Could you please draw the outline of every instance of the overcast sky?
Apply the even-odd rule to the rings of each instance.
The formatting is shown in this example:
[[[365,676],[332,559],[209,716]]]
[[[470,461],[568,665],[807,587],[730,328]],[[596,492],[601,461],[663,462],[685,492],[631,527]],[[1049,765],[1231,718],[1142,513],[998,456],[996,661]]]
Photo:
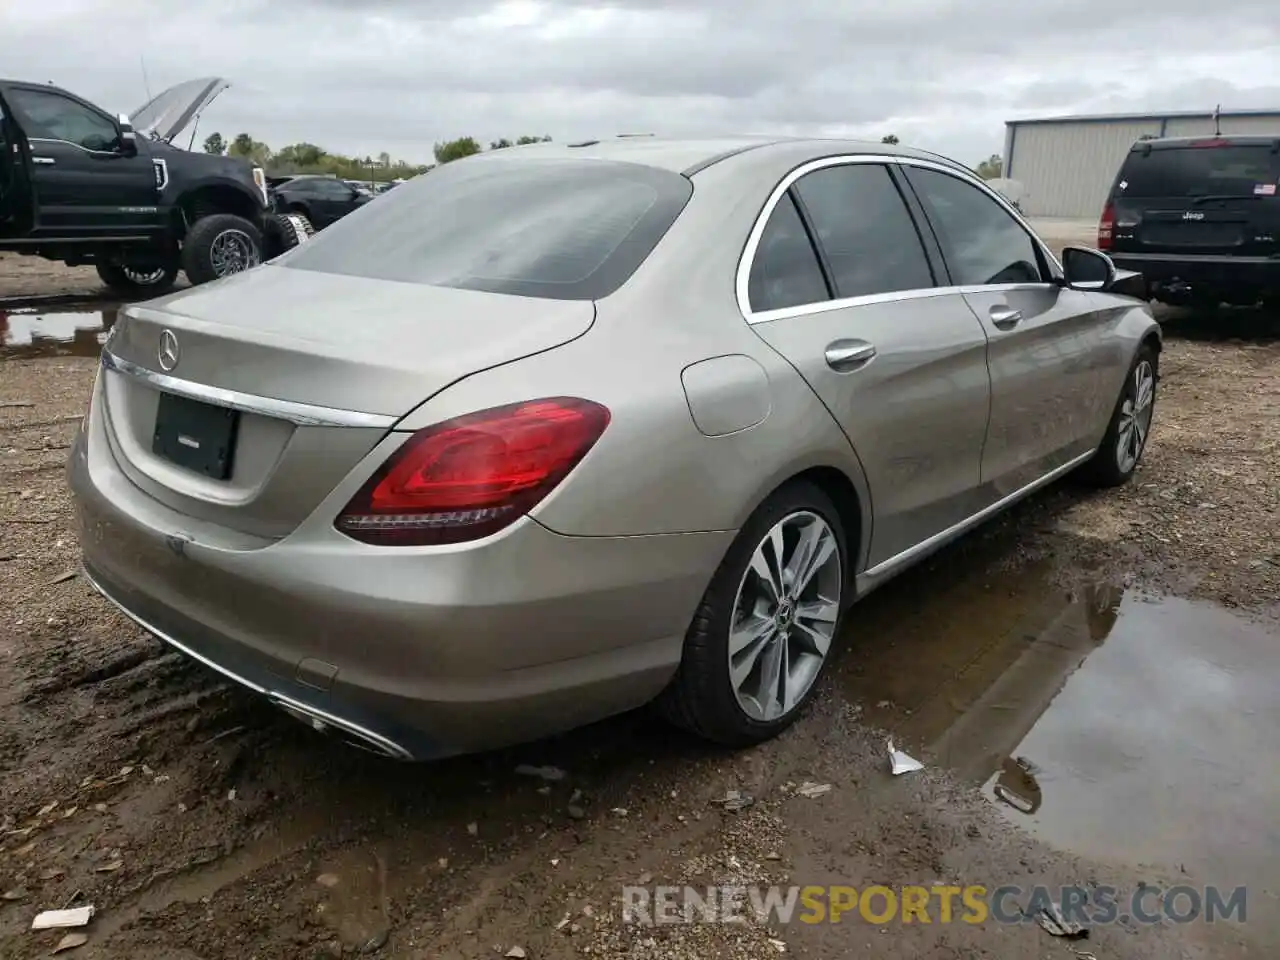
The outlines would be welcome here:
[[[56,82],[114,112],[131,111],[147,99],[140,54],[153,91],[194,76],[219,75],[233,83],[201,120],[199,139],[216,130],[228,139],[245,130],[276,148],[303,139],[336,151],[429,161],[434,141],[472,134],[482,140],[546,133],[558,139],[632,132],[671,134],[768,133],[879,136],[888,133],[971,164],[1003,147],[1003,121],[1016,117],[1079,112],[1280,107],[1280,20],[1274,0],[876,0],[509,0],[9,0],[0,4],[3,69],[11,78]]]

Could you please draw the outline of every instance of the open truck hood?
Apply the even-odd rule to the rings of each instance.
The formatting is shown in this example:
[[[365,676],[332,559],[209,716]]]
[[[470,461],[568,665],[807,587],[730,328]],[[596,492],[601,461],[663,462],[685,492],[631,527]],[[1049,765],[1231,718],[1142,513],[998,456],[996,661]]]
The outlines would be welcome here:
[[[231,84],[227,80],[217,77],[206,77],[187,81],[166,89],[131,114],[130,119],[135,131],[140,135],[170,142],[193,122],[206,107]]]

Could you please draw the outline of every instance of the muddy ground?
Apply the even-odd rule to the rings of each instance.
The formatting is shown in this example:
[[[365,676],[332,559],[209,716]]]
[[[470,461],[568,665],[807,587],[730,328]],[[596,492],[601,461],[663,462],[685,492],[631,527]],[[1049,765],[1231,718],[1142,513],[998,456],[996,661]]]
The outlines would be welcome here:
[[[0,381],[0,958],[46,957],[62,934],[27,930],[37,910],[93,903],[97,912],[74,956],[160,960],[310,958],[368,953],[389,958],[762,957],[1125,958],[1274,956],[1280,945],[1280,840],[1272,816],[1280,802],[1273,738],[1280,727],[1280,473],[1280,318],[1233,310],[1218,317],[1169,316],[1154,436],[1135,483],[1101,494],[1060,483],[871,596],[855,609],[841,654],[810,714],[777,742],[737,755],[703,748],[639,712],[530,747],[416,767],[379,761],[325,740],[151,641],[74,577],[78,552],[61,469],[94,372],[94,318],[9,316]],[[1248,886],[1247,923],[1095,925],[1086,941],[1057,940],[1035,924],[888,923],[629,925],[620,922],[623,885],[683,884],[1112,885],[1128,895],[1143,885]],[[888,772],[884,730],[927,767],[895,779]],[[518,764],[552,765],[566,775],[552,782],[516,773]],[[733,789],[755,801],[736,813],[714,803]],[[806,780],[832,787],[814,798],[797,790]]]
[[[53,300],[92,300],[109,296],[110,292],[104,286],[93,267],[78,266],[72,267],[37,257],[0,252],[0,310],[5,301],[19,300],[27,298],[43,298]],[[185,276],[180,276],[178,286],[186,285]]]

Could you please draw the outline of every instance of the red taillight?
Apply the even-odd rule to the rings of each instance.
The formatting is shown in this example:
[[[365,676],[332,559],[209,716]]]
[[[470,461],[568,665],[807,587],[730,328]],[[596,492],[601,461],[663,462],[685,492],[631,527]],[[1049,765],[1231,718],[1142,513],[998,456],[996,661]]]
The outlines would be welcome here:
[[[1105,207],[1099,222],[1097,238],[1097,246],[1099,250],[1104,251],[1112,249],[1113,243],[1114,219],[1114,204],[1108,203]]]
[[[1189,146],[1193,148],[1216,148],[1229,146],[1231,142],[1229,140],[1218,138],[1208,139],[1192,141]]]
[[[491,535],[526,513],[562,481],[594,445],[610,421],[610,412],[600,404],[578,398],[549,398],[514,404],[460,417],[420,430],[401,446],[352,499],[335,523],[339,530],[357,540],[381,545],[419,545],[456,543]]]

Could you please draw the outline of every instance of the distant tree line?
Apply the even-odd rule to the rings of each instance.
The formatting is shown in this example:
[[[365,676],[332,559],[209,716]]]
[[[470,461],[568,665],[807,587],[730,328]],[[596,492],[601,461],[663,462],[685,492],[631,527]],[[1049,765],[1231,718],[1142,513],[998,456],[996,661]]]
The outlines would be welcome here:
[[[272,175],[312,173],[333,175],[345,179],[371,181],[387,181],[412,177],[431,169],[435,164],[420,165],[394,159],[386,151],[377,156],[353,157],[331,152],[317,145],[305,142],[291,144],[276,151],[248,133],[239,133],[228,143],[218,131],[205,138],[203,146],[206,153],[244,158],[264,168]],[[482,146],[473,136],[434,144],[436,163],[441,164],[483,151]],[[551,140],[551,136],[521,136],[514,140],[503,138],[490,143],[490,150]]]
[[[434,154],[438,165],[482,152],[483,148],[475,138],[469,136],[443,142],[439,142],[434,145]],[[520,136],[515,141],[505,138],[490,142],[489,150],[496,150],[510,147],[551,141],[552,137],[548,136]]]

